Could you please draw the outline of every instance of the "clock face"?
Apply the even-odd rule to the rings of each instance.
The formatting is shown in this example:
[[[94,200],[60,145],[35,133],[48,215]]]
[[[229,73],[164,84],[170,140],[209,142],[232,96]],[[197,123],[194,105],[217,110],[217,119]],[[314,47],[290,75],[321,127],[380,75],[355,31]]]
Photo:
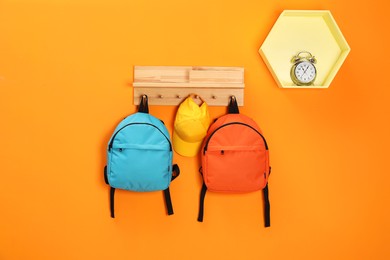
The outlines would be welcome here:
[[[296,67],[294,72],[297,79],[298,80],[303,83],[307,83],[311,82],[315,79],[316,75],[316,69],[313,64],[307,61],[303,61],[296,65]]]

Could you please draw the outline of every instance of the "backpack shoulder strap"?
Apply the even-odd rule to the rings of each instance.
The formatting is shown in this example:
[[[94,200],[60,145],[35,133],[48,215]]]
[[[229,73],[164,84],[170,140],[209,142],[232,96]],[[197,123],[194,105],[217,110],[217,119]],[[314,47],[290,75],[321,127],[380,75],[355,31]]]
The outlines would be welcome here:
[[[198,220],[199,222],[203,222],[204,208],[204,201],[207,190],[207,185],[206,187],[204,180],[203,183],[201,190],[200,197],[199,209],[198,216]]]
[[[115,188],[111,187],[110,188],[110,206],[111,218],[115,218],[114,207],[114,202]]]
[[[169,187],[167,189],[163,190],[164,197],[167,211],[168,216],[169,215],[173,215],[174,213],[171,199]]]
[[[268,184],[264,187],[263,191],[264,203],[264,217],[265,227],[270,227],[270,208],[269,195]]]
[[[169,186],[167,189],[163,190],[165,202],[167,210],[168,215],[170,215],[174,214],[171,198],[170,193]],[[177,178],[180,174],[180,170],[178,165],[176,164],[175,163],[172,167],[172,181]]]

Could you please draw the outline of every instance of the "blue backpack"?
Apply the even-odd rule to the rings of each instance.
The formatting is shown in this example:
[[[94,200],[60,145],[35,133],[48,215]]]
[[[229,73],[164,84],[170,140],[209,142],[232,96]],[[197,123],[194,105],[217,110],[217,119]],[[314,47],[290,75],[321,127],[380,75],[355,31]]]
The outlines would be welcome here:
[[[105,182],[110,185],[110,205],[111,217],[114,218],[114,199],[115,189],[119,189],[139,192],[156,191],[163,190],[165,201],[168,215],[173,215],[173,210],[169,188],[170,182],[180,174],[179,166],[172,164],[173,151],[169,133],[163,122],[155,117],[149,114],[147,95],[143,95],[138,112],[127,117],[119,123],[109,141],[107,151],[107,164],[104,171]]]

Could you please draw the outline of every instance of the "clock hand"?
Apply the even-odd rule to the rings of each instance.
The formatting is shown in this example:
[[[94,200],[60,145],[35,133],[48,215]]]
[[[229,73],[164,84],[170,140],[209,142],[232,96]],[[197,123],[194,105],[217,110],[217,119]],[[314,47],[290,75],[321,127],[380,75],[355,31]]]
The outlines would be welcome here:
[[[307,69],[308,71],[309,66],[304,70],[303,74],[306,74]]]

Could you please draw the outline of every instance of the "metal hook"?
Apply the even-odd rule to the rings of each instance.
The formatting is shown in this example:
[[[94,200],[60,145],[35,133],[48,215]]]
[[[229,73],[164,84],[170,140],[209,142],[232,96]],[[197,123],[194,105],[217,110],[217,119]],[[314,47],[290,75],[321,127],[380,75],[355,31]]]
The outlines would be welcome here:
[[[189,96],[194,98],[195,99],[199,99],[203,102],[205,102],[202,97],[201,97],[198,95],[194,93],[190,93],[192,94],[189,94]]]

